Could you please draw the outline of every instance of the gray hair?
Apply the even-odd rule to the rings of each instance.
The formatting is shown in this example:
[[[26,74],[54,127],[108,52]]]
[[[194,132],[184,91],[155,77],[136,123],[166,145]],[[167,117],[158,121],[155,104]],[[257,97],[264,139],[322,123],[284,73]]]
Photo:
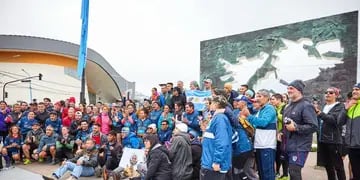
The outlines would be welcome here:
[[[270,97],[270,91],[269,91],[265,89],[262,89],[258,91],[257,94],[259,94],[265,97],[271,98]]]

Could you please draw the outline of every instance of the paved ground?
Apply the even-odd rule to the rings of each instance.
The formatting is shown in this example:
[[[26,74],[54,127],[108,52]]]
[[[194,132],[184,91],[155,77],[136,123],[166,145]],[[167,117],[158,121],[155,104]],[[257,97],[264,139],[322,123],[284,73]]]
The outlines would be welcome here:
[[[0,179],[3,180],[14,180],[21,179],[36,180],[41,179],[41,175],[51,175],[51,174],[55,169],[59,167],[58,165],[51,165],[45,164],[33,163],[29,165],[17,165],[16,168],[11,169],[6,171],[1,171],[0,174]],[[303,179],[306,180],[327,180],[326,171],[322,168],[315,168],[316,162],[316,153],[310,153],[305,166],[303,170]],[[348,159],[346,158],[344,162],[346,168],[345,169],[347,177],[348,175],[348,168],[347,170]],[[101,178],[90,177],[92,178],[79,178],[81,179],[94,180],[98,180]]]

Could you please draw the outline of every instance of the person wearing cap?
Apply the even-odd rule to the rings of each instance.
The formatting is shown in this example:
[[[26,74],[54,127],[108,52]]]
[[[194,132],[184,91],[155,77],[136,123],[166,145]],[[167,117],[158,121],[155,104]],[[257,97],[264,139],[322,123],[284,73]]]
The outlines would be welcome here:
[[[43,130],[40,128],[40,124],[37,122],[32,124],[32,130],[28,132],[25,138],[24,143],[22,146],[22,149],[25,157],[24,161],[24,165],[30,164],[31,163],[30,159],[33,152],[38,148],[40,141],[40,140],[44,134]]]
[[[246,108],[241,110],[240,118],[246,118],[256,129],[254,141],[254,147],[256,151],[255,153],[256,157],[259,174],[260,179],[275,179],[275,169],[274,165],[275,161],[276,143],[276,123],[277,121],[275,108],[269,104],[270,94],[269,90],[261,89],[256,94],[256,101],[259,105],[259,112],[255,115],[251,115],[249,111]]]
[[[73,116],[74,118],[71,122],[70,126],[69,130],[70,128],[70,134],[74,136],[76,136],[77,135],[79,130],[81,129],[82,113],[80,111],[76,111]],[[69,115],[72,115],[72,111],[71,109],[73,108],[70,108],[69,111]],[[63,126],[65,126],[64,124],[64,120],[63,122]]]
[[[130,131],[129,127],[123,127],[121,133],[122,139],[122,143],[123,147],[133,148],[136,149],[140,149],[140,142],[135,133]]]
[[[157,136],[157,129],[156,124],[152,123],[154,124],[151,124],[147,127],[146,134],[156,134]]]
[[[49,113],[50,117],[45,121],[45,127],[49,126],[50,124],[53,128],[55,133],[57,133],[59,135],[61,133],[61,129],[62,125],[61,119],[58,118],[57,113],[56,111],[52,111]]]
[[[54,134],[53,127],[51,126],[47,126],[45,135],[41,137],[40,142],[38,147],[34,152],[34,156],[32,157],[36,160],[39,160],[39,162],[43,162],[43,160],[48,156],[46,155],[51,155],[51,163],[53,166],[56,162],[55,163],[56,149],[56,142],[57,136],[55,132]]]
[[[182,123],[178,123],[175,127],[171,141],[171,144],[169,152],[170,152],[170,159],[172,163],[172,179],[185,180],[191,180],[192,178],[192,173],[193,171],[192,164],[191,145],[190,138],[187,132],[188,132],[188,127],[186,124]]]
[[[145,175],[145,180],[155,180],[153,179],[162,180],[171,180],[172,175],[171,162],[169,157],[169,153],[167,149],[159,143],[159,140],[156,134],[149,134],[145,136],[144,141],[145,146],[146,150],[145,152],[147,152],[146,158],[147,171]]]
[[[283,117],[283,132],[279,134],[280,138],[281,138],[285,148],[284,150],[288,155],[290,179],[302,179],[301,171],[306,161],[308,153],[311,149],[313,133],[317,131],[318,125],[317,114],[316,116],[315,110],[312,104],[304,98],[303,93],[305,86],[304,82],[300,80],[295,80],[289,84],[287,88],[287,93],[288,93],[290,102],[284,110]]]
[[[352,167],[353,179],[360,179],[360,138],[360,105],[359,107],[360,101],[360,83],[358,83],[353,86],[352,93],[352,98],[345,104],[345,108],[341,111],[339,119],[339,122],[340,126],[346,124],[345,140],[345,144],[347,145],[349,149],[349,153],[348,153],[351,166]]]
[[[227,174],[231,169],[232,143],[232,128],[230,122],[228,118],[224,113],[226,106],[227,108],[228,103],[225,97],[221,96],[215,96],[212,101],[211,105],[211,109],[216,110],[212,118],[208,124],[206,129],[203,135],[203,148],[201,161],[200,180],[210,180],[225,179],[227,178]]]
[[[318,144],[318,161],[322,163],[321,165],[325,166],[328,178],[329,179],[335,178],[337,175],[337,179],[342,180],[346,179],[344,167],[342,157],[341,159],[340,149],[342,142],[341,131],[342,133],[342,126],[337,126],[337,122],[339,114],[344,108],[344,104],[337,101],[337,99],[340,94],[340,90],[335,87],[329,87],[325,92],[324,98],[326,103],[322,108],[318,105],[313,104],[317,115],[320,122],[320,136]]]
[[[159,139],[161,144],[165,144],[165,142],[169,142],[172,136],[172,131],[169,127],[169,122],[167,120],[163,120],[162,122],[161,120],[161,127],[159,129],[158,133]]]
[[[203,83],[204,81],[204,90],[207,91],[211,91],[212,89],[212,80],[210,79],[204,79]]]

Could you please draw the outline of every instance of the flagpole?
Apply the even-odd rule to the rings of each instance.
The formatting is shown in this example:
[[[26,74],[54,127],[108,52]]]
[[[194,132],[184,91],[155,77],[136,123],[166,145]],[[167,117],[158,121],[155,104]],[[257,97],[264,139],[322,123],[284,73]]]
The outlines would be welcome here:
[[[82,0],[81,11],[82,26],[81,31],[81,36],[79,52],[78,61],[77,71],[79,79],[81,76],[81,82],[80,99],[80,103],[86,104],[85,95],[85,72],[87,56],[87,43],[88,29],[88,25],[89,5],[89,0]]]

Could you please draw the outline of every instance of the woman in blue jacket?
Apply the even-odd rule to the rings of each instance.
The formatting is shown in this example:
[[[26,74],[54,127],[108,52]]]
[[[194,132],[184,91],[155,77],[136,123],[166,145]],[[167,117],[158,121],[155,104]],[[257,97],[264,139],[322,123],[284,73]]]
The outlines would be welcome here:
[[[227,178],[226,175],[231,170],[232,142],[232,128],[230,122],[228,118],[224,113],[227,102],[226,98],[222,96],[215,96],[211,104],[211,109],[216,111],[208,124],[205,131],[203,135],[203,149],[202,154],[200,176],[200,180],[225,179]]]

